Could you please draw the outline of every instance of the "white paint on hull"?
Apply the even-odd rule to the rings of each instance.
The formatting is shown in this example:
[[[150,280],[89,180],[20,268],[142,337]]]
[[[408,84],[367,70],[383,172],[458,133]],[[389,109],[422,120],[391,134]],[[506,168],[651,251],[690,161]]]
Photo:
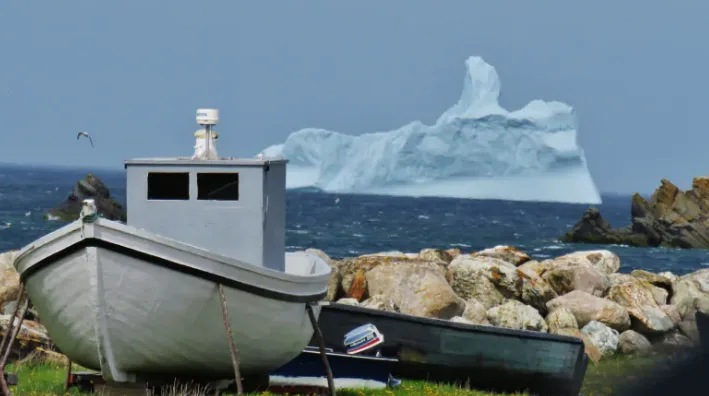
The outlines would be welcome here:
[[[101,219],[92,224],[73,223],[44,237],[21,251],[14,263],[20,274],[26,273],[27,291],[51,337],[59,348],[75,362],[90,369],[101,371],[103,376],[117,382],[134,381],[135,375],[148,376],[152,374],[189,375],[222,378],[234,376],[225,328],[223,323],[217,282],[178,271],[102,246],[86,246],[65,256],[51,256],[86,238],[119,244],[183,265],[242,282],[254,287],[299,297],[326,292],[331,268],[317,257],[303,254],[286,255],[288,274],[258,268],[226,258],[218,260],[212,254],[123,225]],[[277,368],[296,357],[308,343],[313,333],[303,301],[293,302],[266,297],[225,285],[225,293],[235,342],[240,354],[242,373],[261,373]],[[316,303],[313,307],[317,318],[321,309]]]
[[[314,386],[328,388],[327,378],[323,377],[298,377],[276,376],[269,376],[269,386]],[[386,388],[387,383],[379,381],[354,378],[335,378],[334,381],[336,389],[381,389]]]

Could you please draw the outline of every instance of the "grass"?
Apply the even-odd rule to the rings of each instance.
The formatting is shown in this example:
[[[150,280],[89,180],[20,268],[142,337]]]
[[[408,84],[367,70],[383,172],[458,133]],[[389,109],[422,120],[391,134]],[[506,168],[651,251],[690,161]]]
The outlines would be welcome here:
[[[610,395],[618,386],[641,377],[650,369],[658,366],[658,358],[633,358],[620,356],[615,358],[609,358],[597,364],[589,364],[582,389],[582,396]],[[77,395],[82,394],[75,388],[68,392],[64,392],[64,383],[67,369],[56,364],[46,363],[9,364],[5,372],[18,374],[19,384],[11,388],[11,392],[15,395],[41,396],[46,395]],[[452,396],[492,396],[497,394],[492,393],[465,389],[449,385],[444,385],[415,381],[403,381],[401,386],[396,389],[374,390],[338,390],[338,395],[345,396],[357,396],[372,395],[376,396],[413,395],[420,395],[431,396],[435,395]],[[206,393],[181,387],[174,387],[170,391],[161,393],[166,396],[178,395],[193,396],[203,395]],[[77,371],[85,371],[85,369],[74,365],[73,369]],[[270,395],[266,392],[259,395]]]

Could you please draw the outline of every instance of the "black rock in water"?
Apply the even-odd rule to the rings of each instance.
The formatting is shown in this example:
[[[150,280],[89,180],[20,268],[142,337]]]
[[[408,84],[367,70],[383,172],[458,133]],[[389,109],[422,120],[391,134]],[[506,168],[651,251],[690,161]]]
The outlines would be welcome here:
[[[647,201],[637,193],[632,196],[631,209],[631,224],[620,228],[614,228],[604,219],[596,208],[589,208],[571,230],[561,237],[561,241],[602,244],[622,244],[641,247],[654,246],[677,248],[709,248],[709,177],[694,177],[691,190],[683,191],[666,179],[661,179],[661,184]]]
[[[110,220],[126,221],[126,213],[123,207],[110,196],[110,192],[106,185],[97,177],[89,173],[84,179],[78,181],[69,197],[57,207],[49,211],[44,217],[45,219],[54,218],[65,221],[72,221],[78,219],[80,214],[83,200],[88,199],[94,199],[99,215]]]

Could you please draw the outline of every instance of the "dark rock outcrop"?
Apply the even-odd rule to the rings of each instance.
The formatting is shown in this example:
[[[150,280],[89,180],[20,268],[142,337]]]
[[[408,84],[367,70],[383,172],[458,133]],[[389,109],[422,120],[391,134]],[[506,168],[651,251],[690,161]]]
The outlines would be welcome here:
[[[657,246],[681,248],[709,248],[709,177],[695,177],[690,190],[684,192],[664,178],[648,202],[637,193],[632,196],[631,214],[632,220],[630,225],[620,228],[614,228],[604,219],[596,208],[589,208],[578,223],[571,230],[561,237],[561,241],[603,244],[624,244],[632,246]]]
[[[44,217],[46,219],[56,219],[66,221],[72,221],[78,219],[81,211],[82,201],[85,199],[94,199],[99,215],[107,219],[113,220],[126,221],[126,213],[123,207],[110,196],[110,192],[106,185],[97,177],[89,173],[85,178],[78,181],[69,197],[57,207],[49,211]]]

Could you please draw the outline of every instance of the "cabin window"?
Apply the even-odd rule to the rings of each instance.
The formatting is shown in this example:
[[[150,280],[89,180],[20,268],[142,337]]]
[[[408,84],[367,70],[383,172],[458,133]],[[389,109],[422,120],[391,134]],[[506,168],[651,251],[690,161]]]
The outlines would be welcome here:
[[[149,172],[147,180],[147,200],[189,200],[189,172],[171,173],[157,173]]]
[[[198,200],[210,200],[235,201],[239,199],[239,173],[197,173]]]

